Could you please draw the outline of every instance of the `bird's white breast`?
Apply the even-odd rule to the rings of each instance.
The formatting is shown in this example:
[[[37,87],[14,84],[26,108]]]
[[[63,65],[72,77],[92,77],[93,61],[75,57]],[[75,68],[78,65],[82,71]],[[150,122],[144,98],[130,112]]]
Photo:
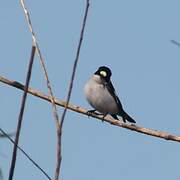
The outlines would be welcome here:
[[[84,88],[84,91],[87,99],[91,106],[95,108],[98,111],[104,113],[108,113],[117,114],[119,110],[115,100],[114,99],[103,84],[102,84],[100,79],[99,78],[98,80],[99,76],[94,75],[86,84]]]

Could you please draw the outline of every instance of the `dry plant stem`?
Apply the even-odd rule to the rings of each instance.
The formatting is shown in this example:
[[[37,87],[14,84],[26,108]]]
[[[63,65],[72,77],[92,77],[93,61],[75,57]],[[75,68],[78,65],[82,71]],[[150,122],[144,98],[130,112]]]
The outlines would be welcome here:
[[[36,37],[34,32],[30,17],[29,13],[26,7],[25,6],[24,0],[20,0],[21,5],[24,11],[28,26],[30,31],[32,35],[32,39],[34,44],[36,47],[36,51],[39,57],[40,62],[45,76],[46,81],[49,94],[50,94],[52,105],[53,114],[55,118],[56,124],[57,129],[58,129],[59,123],[56,105],[55,104],[53,94],[50,83],[48,76],[48,75],[45,65],[44,60],[41,53]]]
[[[21,147],[17,145],[17,148],[31,161],[36,168],[37,166],[37,170],[38,168],[47,178],[47,179],[51,180],[50,176],[34,161],[30,156],[30,155],[27,154]],[[9,134],[7,134],[1,127],[0,130],[2,133],[3,137],[5,137],[10,140],[11,143],[12,141],[13,145],[15,143],[13,139],[11,138]]]
[[[6,134],[2,133],[0,133],[0,138],[7,138],[7,135],[9,136],[10,137],[15,135],[15,133],[8,133],[6,136]]]
[[[58,129],[58,136],[60,137],[59,139],[57,149],[58,147],[57,156],[58,160],[55,173],[55,180],[57,180],[59,179],[60,171],[62,156],[62,129],[66,113],[67,109],[70,99],[73,86],[74,79],[76,71],[76,69],[79,57],[81,47],[83,39],[84,31],[86,23],[87,17],[89,6],[89,0],[87,0],[86,3],[86,7],[84,16],[83,21],[82,27],[80,35],[80,38],[76,54],[76,57],[74,63],[71,77],[69,86],[68,93],[64,109],[64,111],[63,111],[60,123],[60,129]]]
[[[93,117],[100,120],[103,120],[106,122],[116,126],[124,128],[144,134],[156,137],[166,139],[164,140],[168,140],[180,142],[180,136],[173,135],[169,134],[169,133],[151,129],[146,128],[135,125],[132,125],[128,123],[124,123],[118,120],[115,120],[109,117],[105,117],[104,120],[103,117],[102,116],[95,113],[91,115],[88,114],[86,109],[83,108],[79,106],[71,104],[68,104],[67,109],[89,116]],[[6,84],[24,91],[25,86],[20,83],[19,82],[10,80],[1,76],[0,77],[0,82],[2,82]],[[46,95],[39,91],[31,88],[29,88],[28,91],[31,95],[38,97],[49,102],[51,102],[51,98],[47,95]],[[56,105],[63,107],[65,107],[66,103],[67,102],[55,98],[55,101]]]
[[[69,86],[68,93],[66,101],[66,104],[61,118],[61,122],[60,127],[62,132],[62,127],[64,120],[64,119],[66,112],[68,104],[70,99],[73,86],[74,79],[76,71],[78,61],[81,47],[82,42],[84,33],[84,31],[86,23],[87,17],[89,6],[89,0],[87,0],[86,3],[86,8],[84,16],[83,23],[81,31],[80,38],[77,50],[76,56],[73,67],[72,74]]]
[[[35,44],[37,50],[37,54],[38,54],[41,66],[43,70],[47,85],[49,96],[50,94],[50,99],[51,99],[53,115],[55,120],[56,126],[57,142],[57,146],[56,151],[57,155],[56,162],[56,166],[58,166],[59,162],[59,148],[60,138],[59,134],[60,130],[59,118],[58,116],[57,109],[54,98],[50,83],[47,71],[45,65],[44,60],[41,53],[36,37],[34,32],[30,17],[29,13],[26,7],[25,6],[24,0],[20,0],[21,5],[24,11],[28,26],[30,31],[32,35],[32,39],[34,44]],[[56,167],[56,170],[60,168],[58,167]]]
[[[180,47],[180,43],[174,40],[171,40],[172,43]]]
[[[26,100],[27,94],[28,89],[31,75],[32,67],[35,53],[36,49],[36,47],[34,46],[32,46],[31,55],[28,67],[28,70],[26,78],[26,83],[24,89],[24,93],[22,99],[18,121],[16,133],[14,145],[12,158],[11,165],[9,172],[9,180],[12,180],[13,178],[14,171],[16,162],[17,151],[17,147],[19,139],[21,127],[22,122],[23,118],[23,115],[25,107]]]

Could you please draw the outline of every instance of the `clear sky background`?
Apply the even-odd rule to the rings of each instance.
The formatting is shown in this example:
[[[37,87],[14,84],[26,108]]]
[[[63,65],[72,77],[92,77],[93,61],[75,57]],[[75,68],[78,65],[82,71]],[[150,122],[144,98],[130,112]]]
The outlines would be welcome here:
[[[83,92],[84,84],[99,66],[106,65],[110,67],[113,73],[112,78],[113,83],[125,109],[136,121],[138,125],[150,128],[169,132],[180,136],[180,85],[179,81],[180,73],[180,48],[170,42],[173,39],[180,42],[180,10],[180,0],[165,1],[161,0],[139,0],[135,1],[125,0],[101,1],[91,0],[87,23],[71,99],[71,103],[91,109],[85,99]],[[61,180],[101,180],[118,179],[129,180],[133,179],[146,180],[158,179],[169,180],[179,180],[180,144],[176,142],[167,141],[116,127],[68,110],[63,129],[63,155]],[[26,4],[31,14],[31,18],[48,71],[55,96],[62,100],[67,96],[68,83],[71,75],[72,65],[74,61],[85,7],[85,0],[43,1],[28,0]],[[19,1],[3,0],[0,6],[0,75],[24,83],[31,49],[31,37]],[[20,139],[20,145],[50,176],[54,177],[56,150],[56,138],[55,125],[50,104],[35,97],[29,95],[27,101]],[[1,114],[0,127],[9,132],[15,132],[22,94],[22,91],[16,89],[0,83],[0,110]],[[17,162],[14,176],[14,180],[44,180],[45,178],[22,153],[18,152]],[[7,179],[12,155],[13,145],[7,140],[0,140],[0,165],[5,179]],[[47,93],[46,85],[37,56],[33,68],[33,72],[30,86]],[[62,108],[58,107],[59,116],[62,112]]]

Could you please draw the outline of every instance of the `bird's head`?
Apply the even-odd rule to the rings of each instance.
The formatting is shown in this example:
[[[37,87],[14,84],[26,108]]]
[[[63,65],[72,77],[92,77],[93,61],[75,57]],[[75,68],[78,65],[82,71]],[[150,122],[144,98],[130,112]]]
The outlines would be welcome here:
[[[111,75],[112,75],[111,71],[108,67],[104,66],[100,66],[102,67],[99,67],[97,71],[93,74],[98,75],[101,77],[101,78],[107,82],[111,81],[110,80]]]

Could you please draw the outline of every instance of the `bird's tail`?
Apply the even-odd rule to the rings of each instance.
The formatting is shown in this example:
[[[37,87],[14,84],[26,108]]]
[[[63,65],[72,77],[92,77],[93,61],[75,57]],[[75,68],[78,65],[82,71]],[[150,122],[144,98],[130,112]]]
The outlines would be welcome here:
[[[123,110],[122,117],[124,122],[126,122],[126,120],[132,123],[136,123],[136,121],[132,118]]]

